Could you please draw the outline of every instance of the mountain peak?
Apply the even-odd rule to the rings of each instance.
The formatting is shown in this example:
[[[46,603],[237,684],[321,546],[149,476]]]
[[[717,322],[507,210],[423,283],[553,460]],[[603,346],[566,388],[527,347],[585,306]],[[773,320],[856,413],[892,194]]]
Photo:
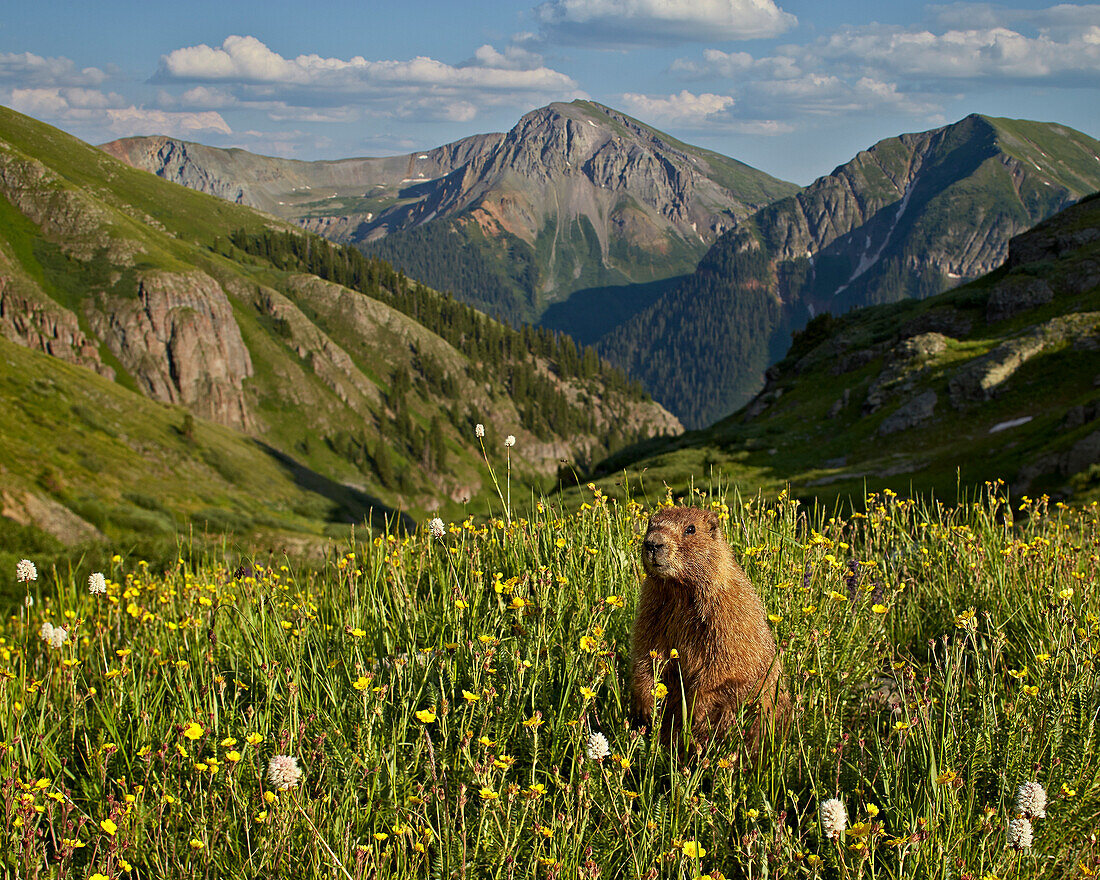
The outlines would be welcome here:
[[[549,305],[587,288],[660,280],[690,271],[714,239],[757,208],[798,188],[715,152],[687,145],[618,111],[592,101],[554,102],[526,113],[507,133],[476,135],[443,146],[400,156],[320,162],[282,160],[156,138],[126,139],[103,147],[115,156],[171,180],[288,218],[333,240],[365,246],[429,284],[436,285],[485,310],[516,320],[537,320]]]

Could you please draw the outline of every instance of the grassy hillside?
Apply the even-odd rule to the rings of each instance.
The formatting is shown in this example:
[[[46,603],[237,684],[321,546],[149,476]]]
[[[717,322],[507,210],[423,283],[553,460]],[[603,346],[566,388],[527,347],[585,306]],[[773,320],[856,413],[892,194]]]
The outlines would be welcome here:
[[[489,482],[489,468],[507,465],[519,483],[541,485],[552,480],[562,459],[585,463],[638,434],[677,429],[677,423],[624,377],[566,338],[530,329],[512,330],[374,261],[266,216],[137,171],[68,135],[12,111],[0,108],[0,337],[97,373],[123,389],[188,409],[196,421],[208,420],[238,430],[242,445],[260,445],[324,480],[331,504],[305,531],[315,535],[331,522],[356,522],[367,507],[350,499],[377,498],[379,506],[415,512],[458,511]],[[169,520],[178,524],[192,517],[196,506],[169,494]],[[76,494],[97,492],[87,468],[63,476]],[[33,461],[16,461],[11,471],[34,472]],[[53,493],[47,502],[66,506],[72,498]],[[33,524],[38,506],[17,515]],[[486,426],[484,444],[473,432],[478,422]],[[504,450],[506,435],[517,437],[515,448]],[[227,521],[249,522],[250,513]]]
[[[262,441],[192,415],[185,408],[151,400],[82,368],[0,339],[0,379],[6,391],[0,399],[0,458],[3,462],[0,566],[10,571],[20,557],[34,552],[41,563],[53,558],[85,557],[102,563],[116,548],[129,549],[154,559],[175,555],[176,535],[193,531],[219,541],[227,532],[252,535],[250,547],[287,548],[296,553],[327,536],[343,537],[349,529],[336,523],[380,522],[393,512],[375,497],[329,480]],[[75,554],[65,549],[78,544]]]
[[[719,472],[742,486],[777,492],[790,482],[796,494],[821,498],[861,498],[866,490],[902,489],[953,498],[958,484],[968,488],[999,477],[1008,480],[1016,492],[1089,500],[1100,498],[1100,412],[1096,385],[1100,372],[1100,196],[1093,195],[1013,240],[1007,265],[975,282],[932,298],[858,310],[837,319],[828,314],[815,319],[795,340],[785,359],[770,372],[766,387],[750,405],[707,429],[629,449],[599,465],[605,487],[626,475],[643,474],[651,487],[665,482],[682,492],[693,475]]]
[[[1008,501],[995,491],[960,506],[927,506],[886,493],[867,499],[867,514],[829,516],[784,497],[771,502],[703,493],[689,499],[715,510],[770,612],[796,714],[790,733],[755,768],[740,764],[735,740],[685,763],[648,733],[628,727],[629,636],[639,579],[637,538],[649,508],[590,495],[585,509],[566,515],[544,501],[528,520],[451,523],[442,536],[367,534],[314,573],[263,556],[245,569],[185,545],[164,569],[123,554],[103,568],[105,593],[89,594],[90,565],[16,586],[36,601],[3,623],[0,758],[6,778],[0,862],[8,876],[41,876],[43,864],[68,876],[471,877],[930,877],[951,866],[960,876],[1062,878],[1100,870],[1093,833],[1100,800],[1095,719],[1098,709],[1096,560],[1088,554],[1100,538],[1097,513]],[[1011,848],[1009,824],[1025,809],[1032,814],[1028,847]],[[822,821],[827,799],[841,801],[847,826],[832,835]],[[1025,782],[1045,789],[1045,809],[1017,803]],[[66,630],[57,649],[39,635],[45,624]],[[604,758],[588,755],[597,732],[608,741]]]

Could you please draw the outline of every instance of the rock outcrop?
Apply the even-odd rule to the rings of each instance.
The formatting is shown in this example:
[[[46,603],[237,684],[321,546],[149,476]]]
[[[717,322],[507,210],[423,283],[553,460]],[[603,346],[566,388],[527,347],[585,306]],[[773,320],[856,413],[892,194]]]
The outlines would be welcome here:
[[[14,342],[92,370],[110,379],[115,379],[115,370],[102,362],[97,343],[82,331],[76,315],[40,294],[36,296],[19,290],[30,285],[19,285],[12,274],[6,274],[2,255],[0,255],[0,334]]]
[[[252,362],[224,291],[214,279],[202,272],[180,273],[157,272],[141,275],[136,300],[101,293],[85,312],[90,325],[148,396],[167,402],[181,404],[211,420],[247,431],[253,424],[242,386],[253,373]]]

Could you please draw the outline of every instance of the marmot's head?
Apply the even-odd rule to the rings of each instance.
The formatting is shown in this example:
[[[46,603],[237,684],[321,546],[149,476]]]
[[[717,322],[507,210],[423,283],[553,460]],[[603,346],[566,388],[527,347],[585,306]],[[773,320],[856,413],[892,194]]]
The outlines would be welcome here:
[[[662,508],[651,517],[642,545],[643,565],[647,574],[667,580],[706,582],[712,580],[718,567],[729,557],[730,551],[716,514],[711,511],[688,507]]]

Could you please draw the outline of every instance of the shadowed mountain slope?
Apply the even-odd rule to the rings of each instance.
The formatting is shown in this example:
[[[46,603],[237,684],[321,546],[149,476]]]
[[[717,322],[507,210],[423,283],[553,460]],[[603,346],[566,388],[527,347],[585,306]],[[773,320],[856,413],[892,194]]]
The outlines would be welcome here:
[[[801,328],[816,314],[933,295],[994,269],[1005,259],[1010,238],[1100,187],[1100,143],[1077,131],[1055,124],[971,116],[941,129],[884,140],[797,194],[765,207],[721,237],[701,261],[692,276],[599,340],[600,352],[641,380],[656,398],[694,427],[705,425],[743,405],[763,385],[765,369],[784,355],[792,332]]]

